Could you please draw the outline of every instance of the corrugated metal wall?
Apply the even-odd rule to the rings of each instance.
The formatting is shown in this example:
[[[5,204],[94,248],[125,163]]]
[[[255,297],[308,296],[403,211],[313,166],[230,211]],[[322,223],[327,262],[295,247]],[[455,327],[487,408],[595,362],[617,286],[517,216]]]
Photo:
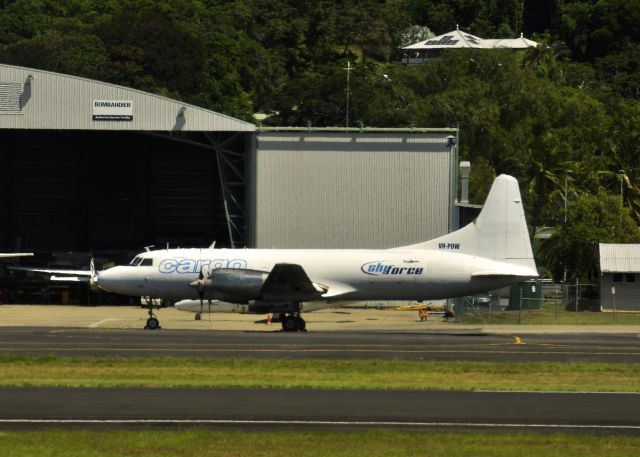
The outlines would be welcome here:
[[[636,282],[613,282],[614,273],[603,273],[600,278],[600,305],[603,310],[613,310],[615,305],[615,310],[620,311],[640,311],[640,282],[638,282],[639,274],[635,274]],[[615,287],[615,298],[612,292],[612,287]]]
[[[254,247],[273,248],[387,248],[420,242],[448,232],[452,207],[451,187],[454,148],[450,147],[446,138],[452,132],[424,133],[398,132],[381,133],[267,132],[258,133],[255,156],[252,164],[255,183],[252,217],[254,233],[250,233],[250,242]]]
[[[255,131],[255,125],[178,101],[132,89],[77,77],[32,69],[0,64],[0,128],[13,129],[49,129],[104,130],[167,131]],[[93,120],[93,103],[97,100],[132,101],[132,121],[104,121]],[[20,91],[18,106],[16,106],[16,91]],[[180,116],[181,107],[187,108]]]

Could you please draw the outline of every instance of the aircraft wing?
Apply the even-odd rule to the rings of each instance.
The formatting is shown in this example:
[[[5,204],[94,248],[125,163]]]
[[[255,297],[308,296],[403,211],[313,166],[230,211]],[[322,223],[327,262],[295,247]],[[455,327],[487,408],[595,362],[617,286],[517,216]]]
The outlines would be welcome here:
[[[79,277],[85,276],[85,277],[89,278],[93,275],[90,270],[83,270],[61,269],[55,269],[34,267],[22,266],[11,266],[7,268],[11,270],[28,271],[38,273],[56,275],[78,276]]]
[[[275,299],[308,300],[322,298],[331,299],[348,294],[356,290],[349,285],[335,282],[319,284],[312,282],[302,267],[296,264],[276,264],[262,286],[261,291],[265,299]]]
[[[274,266],[261,288],[264,299],[279,299],[302,300],[317,299],[325,290],[311,282],[303,268],[299,265],[281,263]]]
[[[351,286],[347,284],[339,283],[334,282],[330,283],[323,282],[323,286],[327,288],[327,291],[321,296],[324,298],[333,299],[347,295],[357,290]]]

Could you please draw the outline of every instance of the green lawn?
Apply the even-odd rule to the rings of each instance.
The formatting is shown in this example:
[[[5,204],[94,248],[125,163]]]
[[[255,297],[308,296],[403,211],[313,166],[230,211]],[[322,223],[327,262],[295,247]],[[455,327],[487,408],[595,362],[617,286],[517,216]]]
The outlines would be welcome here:
[[[354,389],[480,390],[585,391],[640,392],[640,364],[568,363],[542,362],[518,363],[490,362],[381,360],[329,360],[187,359],[153,358],[102,359],[49,356],[43,357],[0,356],[0,386],[127,387],[210,387]]]
[[[175,431],[166,430],[120,431],[69,431],[51,430],[28,432],[0,432],[0,455],[15,457],[63,457],[144,456],[225,457],[302,456],[309,457],[334,456],[393,457],[397,456],[464,457],[504,457],[508,456],[529,457],[582,457],[601,456],[614,457],[623,456],[636,457],[640,448],[640,438],[623,436],[545,435],[493,433],[487,434],[472,433],[468,434],[426,432],[422,433],[408,433],[388,431],[354,432],[250,432],[228,432],[187,429]]]

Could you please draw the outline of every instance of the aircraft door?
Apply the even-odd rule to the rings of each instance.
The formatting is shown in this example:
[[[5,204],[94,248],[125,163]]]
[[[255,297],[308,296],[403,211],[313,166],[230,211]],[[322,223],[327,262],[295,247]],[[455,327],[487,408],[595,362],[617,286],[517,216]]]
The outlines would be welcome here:
[[[160,292],[159,287],[160,283],[154,274],[154,260],[151,258],[143,258],[140,262],[137,267],[139,269],[143,286],[143,294],[145,297],[156,298],[160,297]]]

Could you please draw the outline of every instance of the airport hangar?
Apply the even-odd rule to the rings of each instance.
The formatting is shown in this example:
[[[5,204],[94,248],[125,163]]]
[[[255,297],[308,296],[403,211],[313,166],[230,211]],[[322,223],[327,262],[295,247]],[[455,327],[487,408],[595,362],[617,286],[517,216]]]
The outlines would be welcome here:
[[[454,199],[457,192],[457,129],[355,129],[259,128],[253,124],[175,100],[103,82],[45,71],[0,64],[0,252],[19,250],[36,252],[39,260],[51,265],[78,265],[92,256],[103,262],[123,262],[146,246],[208,246],[215,240],[218,247],[305,248],[389,248],[423,241],[446,233],[458,225]],[[38,302],[36,294],[21,301]]]

